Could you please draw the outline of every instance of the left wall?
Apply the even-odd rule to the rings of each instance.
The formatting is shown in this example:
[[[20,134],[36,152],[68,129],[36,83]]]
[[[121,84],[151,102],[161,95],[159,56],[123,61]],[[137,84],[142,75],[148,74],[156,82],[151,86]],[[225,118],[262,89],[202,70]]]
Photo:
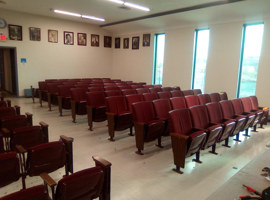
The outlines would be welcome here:
[[[110,36],[110,32],[103,30],[97,26],[92,25],[85,23],[74,22],[58,19],[4,10],[0,8],[0,17],[6,20],[7,24],[19,25],[22,26],[23,37],[22,41],[7,40],[4,42],[0,42],[0,46],[12,47],[16,47],[17,53],[17,63],[18,79],[19,95],[23,97],[24,89],[31,87],[29,86],[37,87],[40,80],[59,78],[76,78],[99,77],[110,77],[111,73],[112,53],[112,48],[103,48],[103,39],[105,35]],[[41,41],[31,41],[29,37],[29,27],[36,27],[41,29]],[[74,32],[74,45],[64,45],[63,37],[64,31]],[[48,42],[48,29],[58,30],[58,43],[52,43]],[[77,46],[77,33],[87,33],[87,46]],[[99,35],[100,39],[99,47],[91,47],[90,42],[91,34],[95,34]],[[8,27],[0,30],[1,32],[8,37]],[[21,58],[26,58],[27,62],[23,64],[21,62]]]

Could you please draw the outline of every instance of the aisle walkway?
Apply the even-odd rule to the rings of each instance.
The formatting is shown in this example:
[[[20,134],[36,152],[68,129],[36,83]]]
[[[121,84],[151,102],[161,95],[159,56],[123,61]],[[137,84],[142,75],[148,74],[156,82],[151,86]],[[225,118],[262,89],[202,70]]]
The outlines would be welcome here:
[[[270,139],[269,127],[262,129],[258,129],[258,132],[251,132],[251,138],[241,137],[242,143],[237,143],[231,139],[229,144],[233,147],[229,149],[218,144],[217,147],[218,156],[211,154],[206,150],[201,153],[202,164],[198,164],[191,161],[193,157],[187,158],[183,176],[172,171],[173,166],[173,157],[169,137],[162,140],[165,148],[161,149],[156,147],[154,142],[146,144],[143,156],[135,154],[135,138],[128,135],[128,131],[116,132],[115,142],[111,142],[107,140],[108,136],[106,122],[95,123],[93,132],[88,130],[86,115],[77,117],[77,123],[72,123],[70,111],[63,111],[64,116],[59,118],[58,108],[54,106],[49,113],[46,102],[41,109],[39,103],[33,104],[31,98],[12,98],[12,105],[16,104],[21,106],[21,113],[29,112],[33,114],[34,124],[38,124],[39,121],[43,121],[49,124],[49,141],[58,140],[60,135],[65,135],[74,138],[74,170],[76,171],[95,165],[91,159],[92,155],[98,155],[108,160],[112,163],[112,200],[180,200],[204,200],[214,192],[231,177],[266,148],[265,145]],[[21,189],[21,181],[0,189],[0,196]],[[28,178],[27,179],[27,187],[43,183],[39,177]],[[58,180],[64,173],[64,169],[51,174]]]

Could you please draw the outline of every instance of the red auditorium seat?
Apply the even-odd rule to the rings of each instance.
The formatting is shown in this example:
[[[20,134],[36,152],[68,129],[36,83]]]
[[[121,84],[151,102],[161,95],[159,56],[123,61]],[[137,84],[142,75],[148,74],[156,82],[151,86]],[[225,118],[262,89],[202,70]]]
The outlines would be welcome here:
[[[58,103],[59,113],[61,117],[62,115],[62,110],[65,109],[71,109],[71,87],[73,86],[67,85],[59,85],[58,88]]]
[[[193,90],[194,95],[198,95],[203,93],[202,92],[201,89],[193,89]]]
[[[101,87],[89,87],[88,90],[90,92],[104,92],[104,87],[103,86]]]
[[[217,102],[221,101],[220,94],[218,93],[211,93],[209,95],[212,103],[213,102]]]
[[[203,149],[208,149],[206,148],[212,147],[212,151],[210,151],[210,153],[217,154],[215,151],[216,147],[216,143],[218,140],[222,131],[222,127],[219,125],[215,125],[210,123],[210,120],[208,114],[207,109],[205,105],[199,105],[189,108],[191,112],[192,118],[192,120],[194,128],[200,129],[206,132],[207,134],[207,138],[203,147]]]
[[[173,110],[175,109],[179,109],[188,108],[187,106],[185,97],[172,97],[174,98],[170,98],[171,103]]]
[[[105,96],[107,97],[118,96],[122,96],[121,90],[108,90],[106,91],[105,92]]]
[[[106,100],[106,104],[107,110],[106,114],[107,114],[109,136],[110,136],[109,140],[114,141],[114,132],[117,131],[121,131],[129,128],[130,132],[129,136],[130,134],[132,137],[132,129],[133,123],[132,118],[132,114],[129,110],[128,112],[128,107],[124,96],[116,96],[112,97],[107,97]]]
[[[194,95],[193,90],[182,90],[183,95],[186,96],[190,95]]]
[[[144,142],[149,142],[158,139],[158,146],[161,147],[161,137],[163,134],[165,130],[165,122],[162,120],[157,120],[155,114],[154,107],[152,102],[138,102],[132,104],[133,115],[135,131],[136,142],[136,146],[138,150],[136,153],[142,155],[142,151],[144,148]]]
[[[174,91],[170,91],[172,97],[183,97],[184,96],[182,92],[183,91],[177,90],[172,90]]]
[[[126,95],[126,99],[128,107],[128,109],[130,112],[134,112],[132,110],[132,104],[138,102],[144,101],[144,99],[143,95],[139,94],[134,94],[130,95]]]
[[[12,194],[7,195],[1,198],[0,199],[1,200],[50,200],[50,198],[48,194],[47,190],[44,185],[37,185],[39,186],[30,187],[32,188],[23,189],[17,192],[12,193]]]
[[[159,99],[159,97],[157,93],[144,93],[143,96],[144,101],[152,101],[158,99]]]
[[[79,200],[77,199],[83,200],[94,199],[98,198],[104,200],[110,200],[111,176],[111,163],[101,158],[94,156],[93,158],[96,164],[95,167],[85,169],[74,173],[61,179],[58,184],[46,173],[42,173],[41,176],[47,185],[51,187],[53,199],[58,200]],[[56,190],[54,189],[57,184]]]
[[[72,115],[72,119],[75,124],[76,120],[76,115],[85,115],[87,112],[86,107],[86,103],[87,95],[86,97],[87,88],[83,89],[84,88],[72,88],[71,91],[71,105]]]
[[[168,136],[170,132],[170,127],[172,124],[170,120],[170,116],[169,113],[172,109],[171,104],[169,99],[158,99],[153,101],[154,106],[156,115],[156,118],[161,120],[165,121],[165,125],[164,136]]]
[[[125,90],[121,90],[123,96],[124,95],[125,97],[125,95],[136,94],[137,94],[136,90],[134,89],[123,89]]]
[[[46,82],[44,81],[39,81],[38,83],[39,89],[38,87],[39,97],[40,106],[42,107],[42,101],[48,101],[47,96],[47,91],[48,91]]]
[[[106,113],[105,94],[103,91],[98,92],[98,91],[96,92],[91,92],[87,93],[87,108],[88,122],[89,128],[92,132],[93,128],[93,122],[98,122],[105,121],[107,118]]]
[[[201,105],[199,104],[199,100],[198,96],[192,95],[187,95],[189,96],[185,96],[187,107],[191,107],[195,105]]]
[[[48,83],[47,86],[48,92],[47,90],[48,106],[50,112],[51,110],[51,105],[58,105],[58,97],[59,93],[58,86],[62,84],[56,83]]]
[[[236,124],[235,128],[232,134],[232,136],[234,136],[236,135],[235,141],[239,141],[240,143],[239,136],[239,132],[244,130],[244,128],[246,121],[246,117],[244,116],[236,116],[234,110],[232,103],[230,100],[224,100],[219,102],[221,106],[224,118],[230,120],[228,119],[232,119],[235,120]]]
[[[172,144],[172,148],[174,160],[174,164],[176,165],[176,169],[174,169],[175,171],[179,173],[183,173],[184,172],[180,171],[180,167],[184,168],[185,166],[185,158],[194,155],[192,154],[196,154],[196,159],[192,160],[199,163],[201,163],[200,158],[200,150],[203,146],[205,142],[207,136],[205,132],[200,130],[197,130],[193,128],[191,116],[190,111],[189,109],[176,109],[169,112],[172,122],[172,129],[170,133],[171,137]]]
[[[223,115],[221,106],[219,103],[215,102],[211,103],[206,104],[207,109],[209,114],[210,122],[213,124],[219,124],[222,126],[223,130],[219,137],[218,142],[221,142],[225,140],[225,145],[222,146],[231,147],[227,144],[229,144],[229,137],[232,136],[233,136],[233,132],[235,128],[236,125],[235,120],[231,119],[225,119]]]
[[[220,95],[220,99],[223,100],[228,100],[228,97],[226,92],[221,92],[219,93]]]
[[[260,107],[258,101],[257,97],[255,96],[250,96],[250,98],[252,105],[252,109],[255,110],[261,110],[263,111],[263,115],[260,122],[259,121],[260,127],[261,128],[263,128],[263,125],[267,125],[268,118],[269,112],[269,107]]]
[[[19,158],[18,160],[16,152],[9,152],[7,153],[1,153],[0,156],[0,188],[5,186],[20,179],[20,178],[22,175],[20,171]],[[23,186],[24,188],[24,185]]]
[[[149,88],[150,93],[154,93],[161,92],[161,88],[157,87],[151,87],[153,88]]]
[[[157,93],[159,98],[162,99],[170,99],[171,97],[171,93],[169,92],[159,92]]]
[[[38,176],[42,173],[47,172],[45,173],[50,173],[65,166],[65,173],[66,177],[69,173],[73,173],[73,159],[72,144],[72,140],[64,136],[60,136],[61,141],[52,142],[40,144],[29,148],[27,150],[22,146],[17,146],[17,148],[20,153],[20,158],[23,162],[24,175],[22,176],[24,185],[25,187],[25,180],[27,175],[31,176]],[[24,153],[27,153],[27,160],[25,160]]]
[[[234,110],[236,116],[245,116],[246,118],[246,122],[244,126],[243,130],[245,130],[245,136],[249,136],[248,133],[248,129],[253,121],[255,117],[255,114],[250,113],[246,113],[245,114],[244,109],[241,99],[235,99],[231,100]]]
[[[173,87],[161,87],[162,92],[168,92],[173,91]]]
[[[242,97],[241,99],[243,106],[245,114],[246,113],[254,114],[255,116],[254,120],[251,122],[250,127],[253,127],[254,129],[255,132],[256,130],[257,123],[261,120],[261,119],[263,115],[263,111],[261,110],[254,110],[252,109],[252,105],[251,101],[249,97]]]
[[[209,94],[199,94],[198,97],[200,105],[204,105],[211,102],[211,98],[210,98]]]
[[[139,94],[150,93],[149,89],[147,88],[137,88],[136,90],[138,95]]]

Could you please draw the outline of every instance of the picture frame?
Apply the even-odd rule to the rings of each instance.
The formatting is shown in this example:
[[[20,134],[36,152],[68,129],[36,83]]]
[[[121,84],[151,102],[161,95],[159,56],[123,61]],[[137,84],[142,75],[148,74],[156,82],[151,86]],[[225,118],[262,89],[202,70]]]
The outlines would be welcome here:
[[[110,36],[104,36],[104,47],[109,48],[111,48],[112,44],[112,37]]]
[[[64,44],[67,45],[74,45],[74,33],[72,32],[64,31]]]
[[[22,41],[23,39],[22,30],[22,26],[10,24],[8,25],[9,39],[11,40],[15,40]]]
[[[87,34],[85,33],[77,33],[77,44],[81,46],[86,46],[87,44]]]
[[[41,29],[39,28],[33,27],[29,27],[29,33],[31,42],[32,41],[41,41]]]
[[[134,36],[136,37],[132,37],[132,49],[139,49],[139,43],[140,37],[138,36]]]
[[[143,47],[149,47],[150,46],[150,42],[151,34],[143,34]]]
[[[123,41],[123,48],[125,49],[129,49],[129,38],[124,38]]]
[[[120,48],[120,44],[121,40],[118,36],[116,39],[115,37],[115,48]]]
[[[48,33],[48,42],[54,43],[58,43],[58,31],[56,30],[50,30],[49,28]]]
[[[91,46],[95,47],[99,47],[99,35],[93,34],[91,34]]]

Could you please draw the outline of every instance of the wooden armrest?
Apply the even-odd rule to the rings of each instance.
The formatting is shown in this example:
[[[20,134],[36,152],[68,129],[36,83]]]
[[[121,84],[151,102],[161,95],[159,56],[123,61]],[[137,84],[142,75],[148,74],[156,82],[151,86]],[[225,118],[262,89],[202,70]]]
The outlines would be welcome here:
[[[34,115],[28,112],[26,112],[25,115],[30,116]]]
[[[40,176],[45,182],[45,183],[51,187],[53,187],[57,185],[58,184],[54,181],[55,180],[51,178],[48,174],[44,172],[45,173],[41,173]]]
[[[179,133],[170,132],[170,136],[181,139],[182,139],[186,140],[190,137]]]
[[[92,159],[95,161],[96,165],[99,165],[103,167],[110,167],[112,164],[108,161],[98,156],[92,156]]]
[[[143,122],[135,122],[133,123],[141,126],[144,126],[146,124]]]
[[[15,146],[19,153],[25,153],[28,151],[21,145],[17,145]]]
[[[106,112],[106,115],[113,116],[117,115],[114,113]]]
[[[2,128],[1,130],[4,136],[5,135],[10,135],[10,130],[9,130],[6,128]]]
[[[210,122],[210,125],[223,125],[225,124],[218,123]]]
[[[60,137],[62,141],[66,143],[70,143],[74,141],[70,138],[64,135],[61,135]]]
[[[49,125],[42,121],[38,123],[41,125],[39,126],[48,127]]]
[[[224,118],[224,120],[230,120],[237,121],[234,119],[228,118]]]

